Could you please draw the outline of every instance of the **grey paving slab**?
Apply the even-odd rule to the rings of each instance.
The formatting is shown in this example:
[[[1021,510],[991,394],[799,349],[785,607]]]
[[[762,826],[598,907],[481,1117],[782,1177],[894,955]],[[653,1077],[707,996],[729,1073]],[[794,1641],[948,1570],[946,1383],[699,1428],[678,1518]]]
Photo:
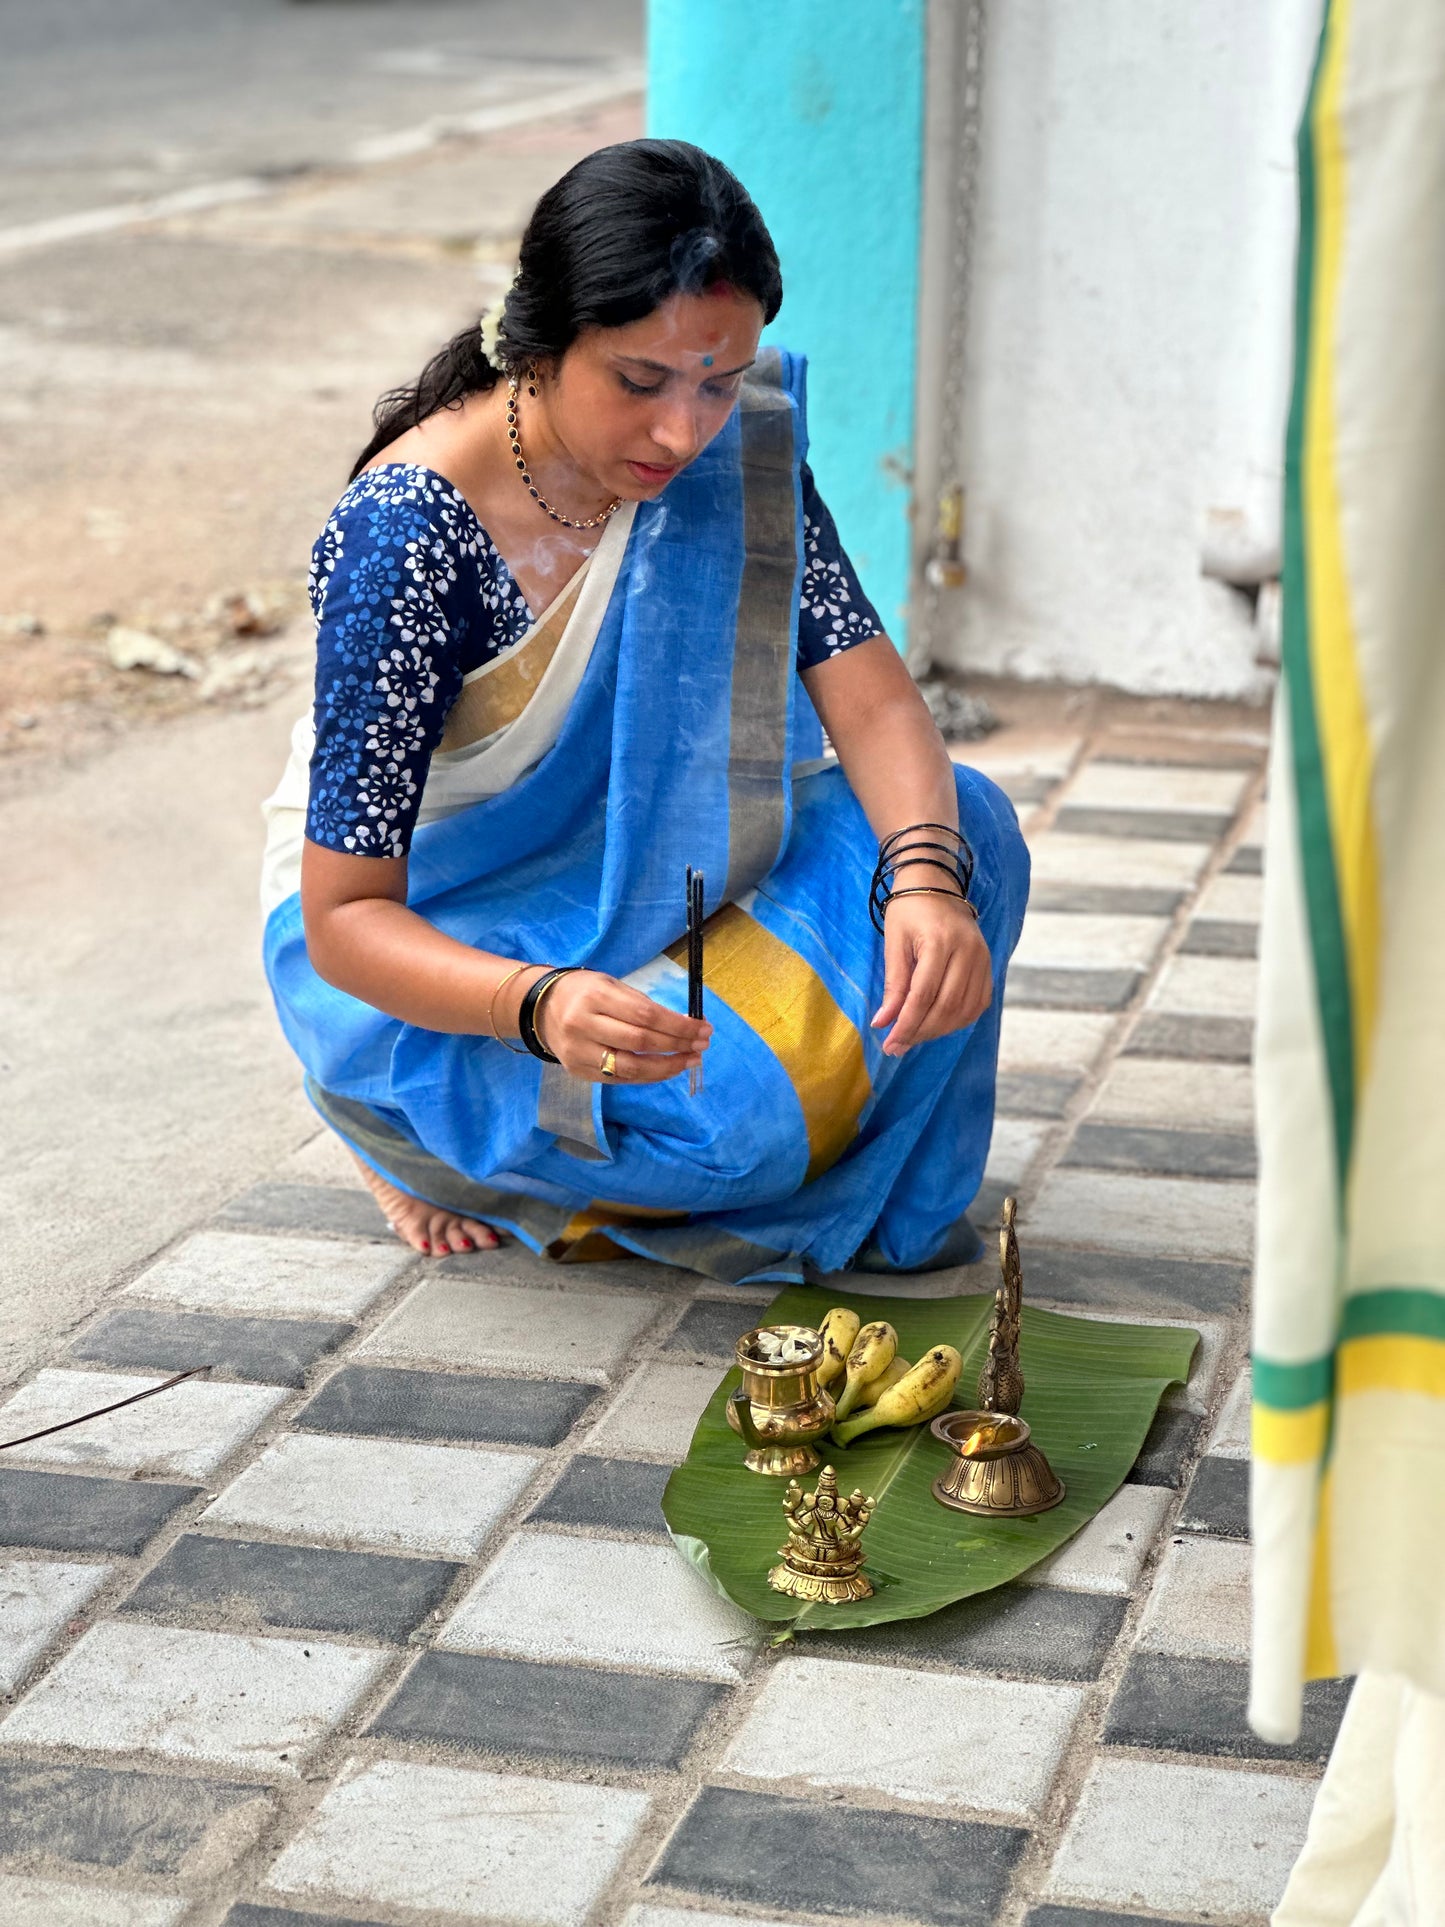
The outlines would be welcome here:
[[[1252,1454],[1252,1372],[1247,1363],[1234,1383],[1209,1441],[1209,1451],[1212,1456],[1246,1459]]]
[[[296,1427],[317,1431],[421,1440],[489,1442],[551,1447],[562,1440],[595,1400],[595,1390],[577,1382],[465,1376],[459,1374],[348,1365],[331,1377],[293,1420]]]
[[[1043,1586],[1006,1586],[959,1602],[924,1619],[896,1621],[886,1625],[819,1637],[822,1652],[905,1659],[924,1665],[954,1665],[970,1671],[1068,1681],[1097,1679],[1127,1616],[1127,1598]]]
[[[1131,1659],[1110,1706],[1103,1739],[1108,1744],[1245,1760],[1293,1760],[1323,1765],[1328,1758],[1348,1699],[1351,1682],[1342,1680],[1317,1681],[1306,1686],[1300,1739],[1288,1747],[1262,1742],[1248,1726],[1249,1667],[1247,1663],[1139,1651]]]
[[[641,1903],[629,1908],[622,1921],[622,1927],[776,1927],[777,1915],[765,1919],[755,1915],[742,1916],[734,1912],[722,1913],[716,1911]]]
[[[1251,1548],[1243,1542],[1193,1534],[1176,1536],[1164,1550],[1139,1629],[1138,1649],[1196,1658],[1235,1660],[1243,1664],[1249,1659],[1251,1634]]]
[[[161,1395],[53,1435],[10,1447],[6,1456],[15,1462],[104,1467],[142,1477],[207,1478],[275,1412],[288,1396],[284,1389],[253,1385],[211,1383],[198,1379],[179,1384]],[[45,1369],[0,1407],[0,1430],[10,1439],[60,1424],[164,1383],[164,1375],[74,1371]]]
[[[471,1749],[495,1756],[594,1762],[643,1770],[678,1767],[701,1722],[730,1691],[726,1687],[692,1679],[651,1678],[596,1669],[521,1662],[499,1657],[432,1651],[423,1654],[366,1730],[385,1738]]]
[[[1067,804],[1059,810],[1054,825],[1061,833],[1126,838],[1148,838],[1160,841],[1194,844],[1214,842],[1228,828],[1231,819],[1228,814],[1201,811],[1131,808],[1110,809]]]
[[[1189,841],[1151,837],[1069,833],[1052,829],[1030,840],[1034,875],[1042,882],[1115,886],[1183,891],[1192,887],[1212,854],[1213,840]]]
[[[675,1465],[685,1458],[701,1414],[717,1388],[720,1375],[717,1365],[700,1365],[662,1360],[646,1364],[629,1377],[613,1405],[600,1417],[587,1436],[588,1448],[605,1453],[662,1458]]]
[[[141,1274],[125,1293],[126,1297],[170,1303],[191,1310],[351,1319],[363,1313],[388,1286],[419,1261],[415,1253],[390,1239],[382,1244],[351,1240],[313,1241],[239,1230],[199,1232]]]
[[[1049,1898],[1085,1901],[1199,1918],[1267,1915],[1277,1902],[1302,1845],[1316,1783],[1232,1767],[1200,1766],[1106,1756],[1093,1765],[1052,1867],[1046,1889]]]
[[[716,1593],[671,1547],[575,1537],[530,1528],[509,1542],[460,1603],[439,1635],[437,1644],[451,1650],[489,1652],[556,1663],[588,1662],[732,1681],[740,1677],[761,1635],[759,1623]]]
[[[302,1757],[355,1705],[388,1659],[383,1652],[296,1639],[257,1638],[111,1619],[86,1633],[0,1724],[0,1743],[65,1747],[116,1754],[149,1753],[171,1760],[239,1769],[277,1779],[297,1777]]]
[[[1003,1184],[1016,1189],[1050,1133],[1050,1127],[1046,1121],[995,1117],[985,1173],[985,1181]]]
[[[647,1794],[565,1781],[387,1760],[351,1764],[271,1868],[266,1885],[278,1892],[362,1911],[367,1906],[440,1912],[469,1921],[505,1919],[522,1927],[580,1927],[610,1879],[647,1811]]]
[[[1188,892],[1181,886],[1106,884],[1036,878],[1030,885],[1030,906],[1039,910],[1084,915],[1171,916]]]
[[[0,1545],[135,1556],[174,1513],[200,1497],[202,1488],[193,1485],[110,1479],[18,1469],[0,1471]]]
[[[999,1065],[1003,1073],[1042,1071],[1051,1075],[1071,1074],[1077,1077],[1090,1071],[1112,1035],[1117,1019],[1106,1012],[1050,1011],[1013,1006],[1006,999],[1001,1025]]]
[[[1055,781],[1046,776],[1030,775],[1011,770],[1001,770],[992,778],[1016,809],[1023,809],[1026,804],[1042,803],[1055,786]],[[951,750],[955,762],[966,762],[968,745],[964,742]]]
[[[690,1306],[664,1346],[665,1352],[692,1357],[697,1360],[716,1360],[723,1364],[734,1361],[736,1341],[756,1324],[758,1308],[755,1304],[736,1304],[717,1300],[699,1299]]]
[[[1145,814],[1158,811],[1205,812],[1231,821],[1251,778],[1251,770],[1168,761],[1133,761],[1098,755],[1080,770],[1069,789],[1069,803]]]
[[[1069,1590],[1129,1596],[1157,1536],[1170,1504],[1170,1494],[1161,1488],[1123,1484],[1103,1508],[1060,1548],[1020,1577],[1022,1586],[1056,1586]]]
[[[1261,877],[1218,873],[1204,887],[1193,909],[1194,918],[1259,924],[1262,915],[1263,887]]]
[[[439,1604],[461,1567],[449,1561],[407,1559],[341,1549],[183,1535],[123,1603],[121,1612],[157,1619],[199,1619],[215,1629],[250,1631],[265,1627],[348,1634],[399,1643]]]
[[[666,1528],[661,1509],[661,1498],[672,1469],[669,1465],[580,1454],[570,1460],[559,1481],[529,1514],[530,1521],[666,1536]]]
[[[1230,1063],[1248,1064],[1252,1057],[1254,1024],[1247,1018],[1183,1014],[1147,1011],[1140,1016],[1124,1046],[1124,1054],[1169,1058],[1190,1058]]]
[[[229,1202],[215,1217],[218,1224],[259,1229],[302,1232],[392,1240],[384,1215],[368,1191],[349,1186],[268,1182],[256,1185]]]
[[[1005,724],[985,738],[953,746],[951,751],[954,761],[976,769],[998,783],[1020,777],[1043,777],[1055,782],[1069,772],[1084,740],[1080,732],[1019,724]]]
[[[1030,1911],[1026,1918],[1025,1927],[1195,1927],[1194,1923],[1177,1920],[1165,1920],[1156,1915],[1123,1914],[1114,1910],[1102,1911],[1062,1906],[1047,1905]]]
[[[1254,1137],[1236,1133],[1085,1121],[1080,1124],[1061,1161],[1064,1165],[1150,1174],[1214,1178],[1254,1178],[1258,1170]]]
[[[704,1787],[675,1830],[648,1879],[657,1884],[745,1906],[799,1910],[836,1916],[880,1914],[941,1927],[991,1927],[1028,1834],[1020,1828],[777,1796],[711,1785]]]
[[[1197,1412],[1161,1406],[1134,1466],[1128,1476],[1129,1482],[1178,1489],[1183,1483],[1188,1464],[1198,1444],[1203,1422]]]
[[[64,1881],[0,1873],[0,1927],[173,1927],[190,1903],[185,1897],[174,1898],[125,1890],[111,1890]]]
[[[1009,967],[1006,996],[1016,1007],[1029,1008],[1111,1011],[1122,1009],[1130,1000],[1141,977],[1138,971],[1130,969],[1093,969],[1013,964]]]
[[[62,1861],[137,1875],[174,1875],[200,1849],[219,1867],[244,1851],[271,1812],[264,1788],[198,1776],[52,1764],[0,1756],[0,1854],[13,1861]]]
[[[220,1927],[378,1927],[377,1922],[363,1920],[353,1915],[343,1916],[332,1913],[322,1915],[309,1911],[301,1913],[290,1908],[246,1902],[231,1907]]]
[[[1018,966],[1083,970],[1109,970],[1134,973],[1150,966],[1169,928],[1168,918],[1052,912],[1031,905],[1010,968],[1010,986]]]
[[[722,1770],[741,1777],[881,1794],[910,1803],[986,1811],[1022,1821],[1036,1816],[1046,1799],[1084,1701],[1084,1687],[956,1676],[842,1659],[788,1655],[776,1663],[722,1757]],[[1002,1732],[1010,1735],[1007,1748],[995,1743]]]
[[[1186,1120],[1191,1128],[1252,1136],[1254,1129],[1254,1100],[1249,1064],[1123,1055],[1115,1061],[1089,1109],[1089,1122],[1144,1125],[1173,1130]]]
[[[522,1491],[540,1463],[533,1457],[478,1448],[298,1433],[281,1439],[235,1480],[203,1516],[205,1523],[231,1525],[323,1543],[340,1542],[366,1549],[465,1559],[477,1551]]]
[[[999,1074],[996,1089],[996,1108],[999,1115],[1047,1118],[1062,1117],[1082,1082],[1078,1076],[1062,1076],[1040,1071],[1016,1071]]]
[[[1160,1314],[1218,1316],[1235,1312],[1242,1306],[1250,1275],[1245,1265],[1158,1256],[1146,1253],[1094,1251],[1064,1244],[1029,1243],[1024,1252],[1025,1300],[1082,1308],[1104,1308]]]
[[[461,1270],[430,1275],[361,1345],[360,1353],[372,1359],[506,1372],[518,1371],[604,1384],[632,1358],[638,1340],[659,1315],[661,1307],[647,1293],[607,1294],[581,1289],[540,1289],[500,1284]]]
[[[588,1262],[581,1268],[563,1265],[536,1253],[517,1240],[507,1240],[497,1249],[430,1260],[422,1267],[425,1279],[466,1278],[531,1292],[576,1291],[636,1292],[669,1299],[678,1296],[691,1296],[699,1286],[698,1274],[639,1256]]]
[[[46,1560],[7,1558],[0,1560],[0,1692],[13,1693],[48,1646],[85,1607],[115,1570],[109,1565],[84,1565]]]
[[[1237,850],[1225,867],[1228,875],[1263,876],[1263,849],[1257,846],[1244,845]]]
[[[1166,963],[1151,992],[1148,1008],[1157,1013],[1199,1014],[1252,1021],[1257,1005],[1259,972],[1256,960],[1231,956],[1177,954]]]
[[[1200,1461],[1190,1485],[1178,1522],[1180,1529],[1243,1539],[1249,1537],[1249,1463],[1238,1459],[1207,1456]]]
[[[1205,1180],[1056,1167],[1045,1178],[1036,1197],[1023,1203],[1019,1228],[1031,1237],[1060,1242],[1069,1237],[1090,1245],[1142,1253],[1239,1262],[1247,1262],[1253,1251],[1256,1197],[1254,1184],[1243,1180]]]
[[[360,1190],[364,1188],[364,1181],[351,1153],[342,1140],[324,1126],[315,1136],[275,1167],[276,1179]]]
[[[135,1306],[111,1312],[70,1348],[69,1358],[118,1366],[147,1367],[167,1374],[205,1363],[218,1373],[256,1382],[294,1388],[304,1384],[306,1371],[317,1359],[336,1349],[356,1328],[348,1322],[226,1316]]]
[[[1259,925],[1254,922],[1195,917],[1188,926],[1179,947],[1181,955],[1238,958],[1258,958]]]

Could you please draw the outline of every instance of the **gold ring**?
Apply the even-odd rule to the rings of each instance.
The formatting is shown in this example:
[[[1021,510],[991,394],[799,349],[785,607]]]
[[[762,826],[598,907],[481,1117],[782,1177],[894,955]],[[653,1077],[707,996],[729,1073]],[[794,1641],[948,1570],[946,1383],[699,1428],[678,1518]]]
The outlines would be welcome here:
[[[599,1066],[602,1077],[613,1078],[616,1074],[616,1053],[614,1049],[608,1047],[604,1052]]]

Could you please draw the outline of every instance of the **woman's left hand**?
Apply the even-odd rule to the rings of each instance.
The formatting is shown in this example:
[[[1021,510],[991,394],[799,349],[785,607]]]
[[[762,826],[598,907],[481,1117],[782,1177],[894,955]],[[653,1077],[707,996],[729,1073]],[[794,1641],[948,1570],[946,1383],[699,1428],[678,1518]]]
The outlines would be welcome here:
[[[946,896],[895,897],[890,903],[885,916],[885,988],[882,1002],[871,1023],[874,1028],[893,1026],[883,1046],[884,1055],[901,1056],[910,1046],[957,1031],[974,1022],[989,1006],[993,991],[990,953],[972,911]]]

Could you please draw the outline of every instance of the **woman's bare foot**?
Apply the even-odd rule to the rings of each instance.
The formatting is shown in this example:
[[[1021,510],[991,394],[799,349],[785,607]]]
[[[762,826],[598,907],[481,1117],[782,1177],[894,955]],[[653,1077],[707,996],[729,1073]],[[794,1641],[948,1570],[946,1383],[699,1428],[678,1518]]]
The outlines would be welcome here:
[[[382,1210],[390,1228],[404,1242],[417,1250],[434,1256],[497,1247],[501,1241],[488,1225],[412,1196],[380,1176],[358,1156],[355,1160],[367,1187]]]

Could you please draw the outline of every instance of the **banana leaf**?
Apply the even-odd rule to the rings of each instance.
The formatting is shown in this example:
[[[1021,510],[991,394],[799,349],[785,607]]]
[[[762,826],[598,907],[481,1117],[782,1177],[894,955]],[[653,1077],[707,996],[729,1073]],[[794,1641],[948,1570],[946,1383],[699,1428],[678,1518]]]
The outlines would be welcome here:
[[[745,1447],[726,1422],[726,1401],[742,1380],[736,1367],[723,1379],[697,1426],[687,1457],[669,1478],[662,1509],[675,1545],[715,1589],[755,1616],[799,1632],[837,1630],[923,1616],[1012,1580],[1059,1547],[1095,1515],[1121,1484],[1139,1453],[1166,1388],[1185,1379],[1199,1334],[1188,1329],[1096,1321],[1023,1306],[1020,1357],[1026,1384],[1021,1413],[1066,1488],[1066,1498],[1049,1512],[1022,1519],[988,1519],[946,1509],[932,1497],[931,1482],[948,1464],[950,1452],[923,1427],[874,1430],[843,1450],[824,1439],[820,1448],[845,1493],[859,1487],[877,1502],[864,1538],[873,1597],[843,1605],[803,1604],[772,1591],[766,1581],[785,1537],[781,1503],[788,1480],[751,1473],[742,1463]],[[885,1318],[898,1329],[900,1353],[916,1362],[934,1343],[952,1344],[965,1359],[953,1407],[970,1408],[985,1351],[993,1294],[924,1301],[832,1294],[797,1285],[783,1290],[757,1322],[817,1325],[830,1304],[850,1306],[864,1322]]]

